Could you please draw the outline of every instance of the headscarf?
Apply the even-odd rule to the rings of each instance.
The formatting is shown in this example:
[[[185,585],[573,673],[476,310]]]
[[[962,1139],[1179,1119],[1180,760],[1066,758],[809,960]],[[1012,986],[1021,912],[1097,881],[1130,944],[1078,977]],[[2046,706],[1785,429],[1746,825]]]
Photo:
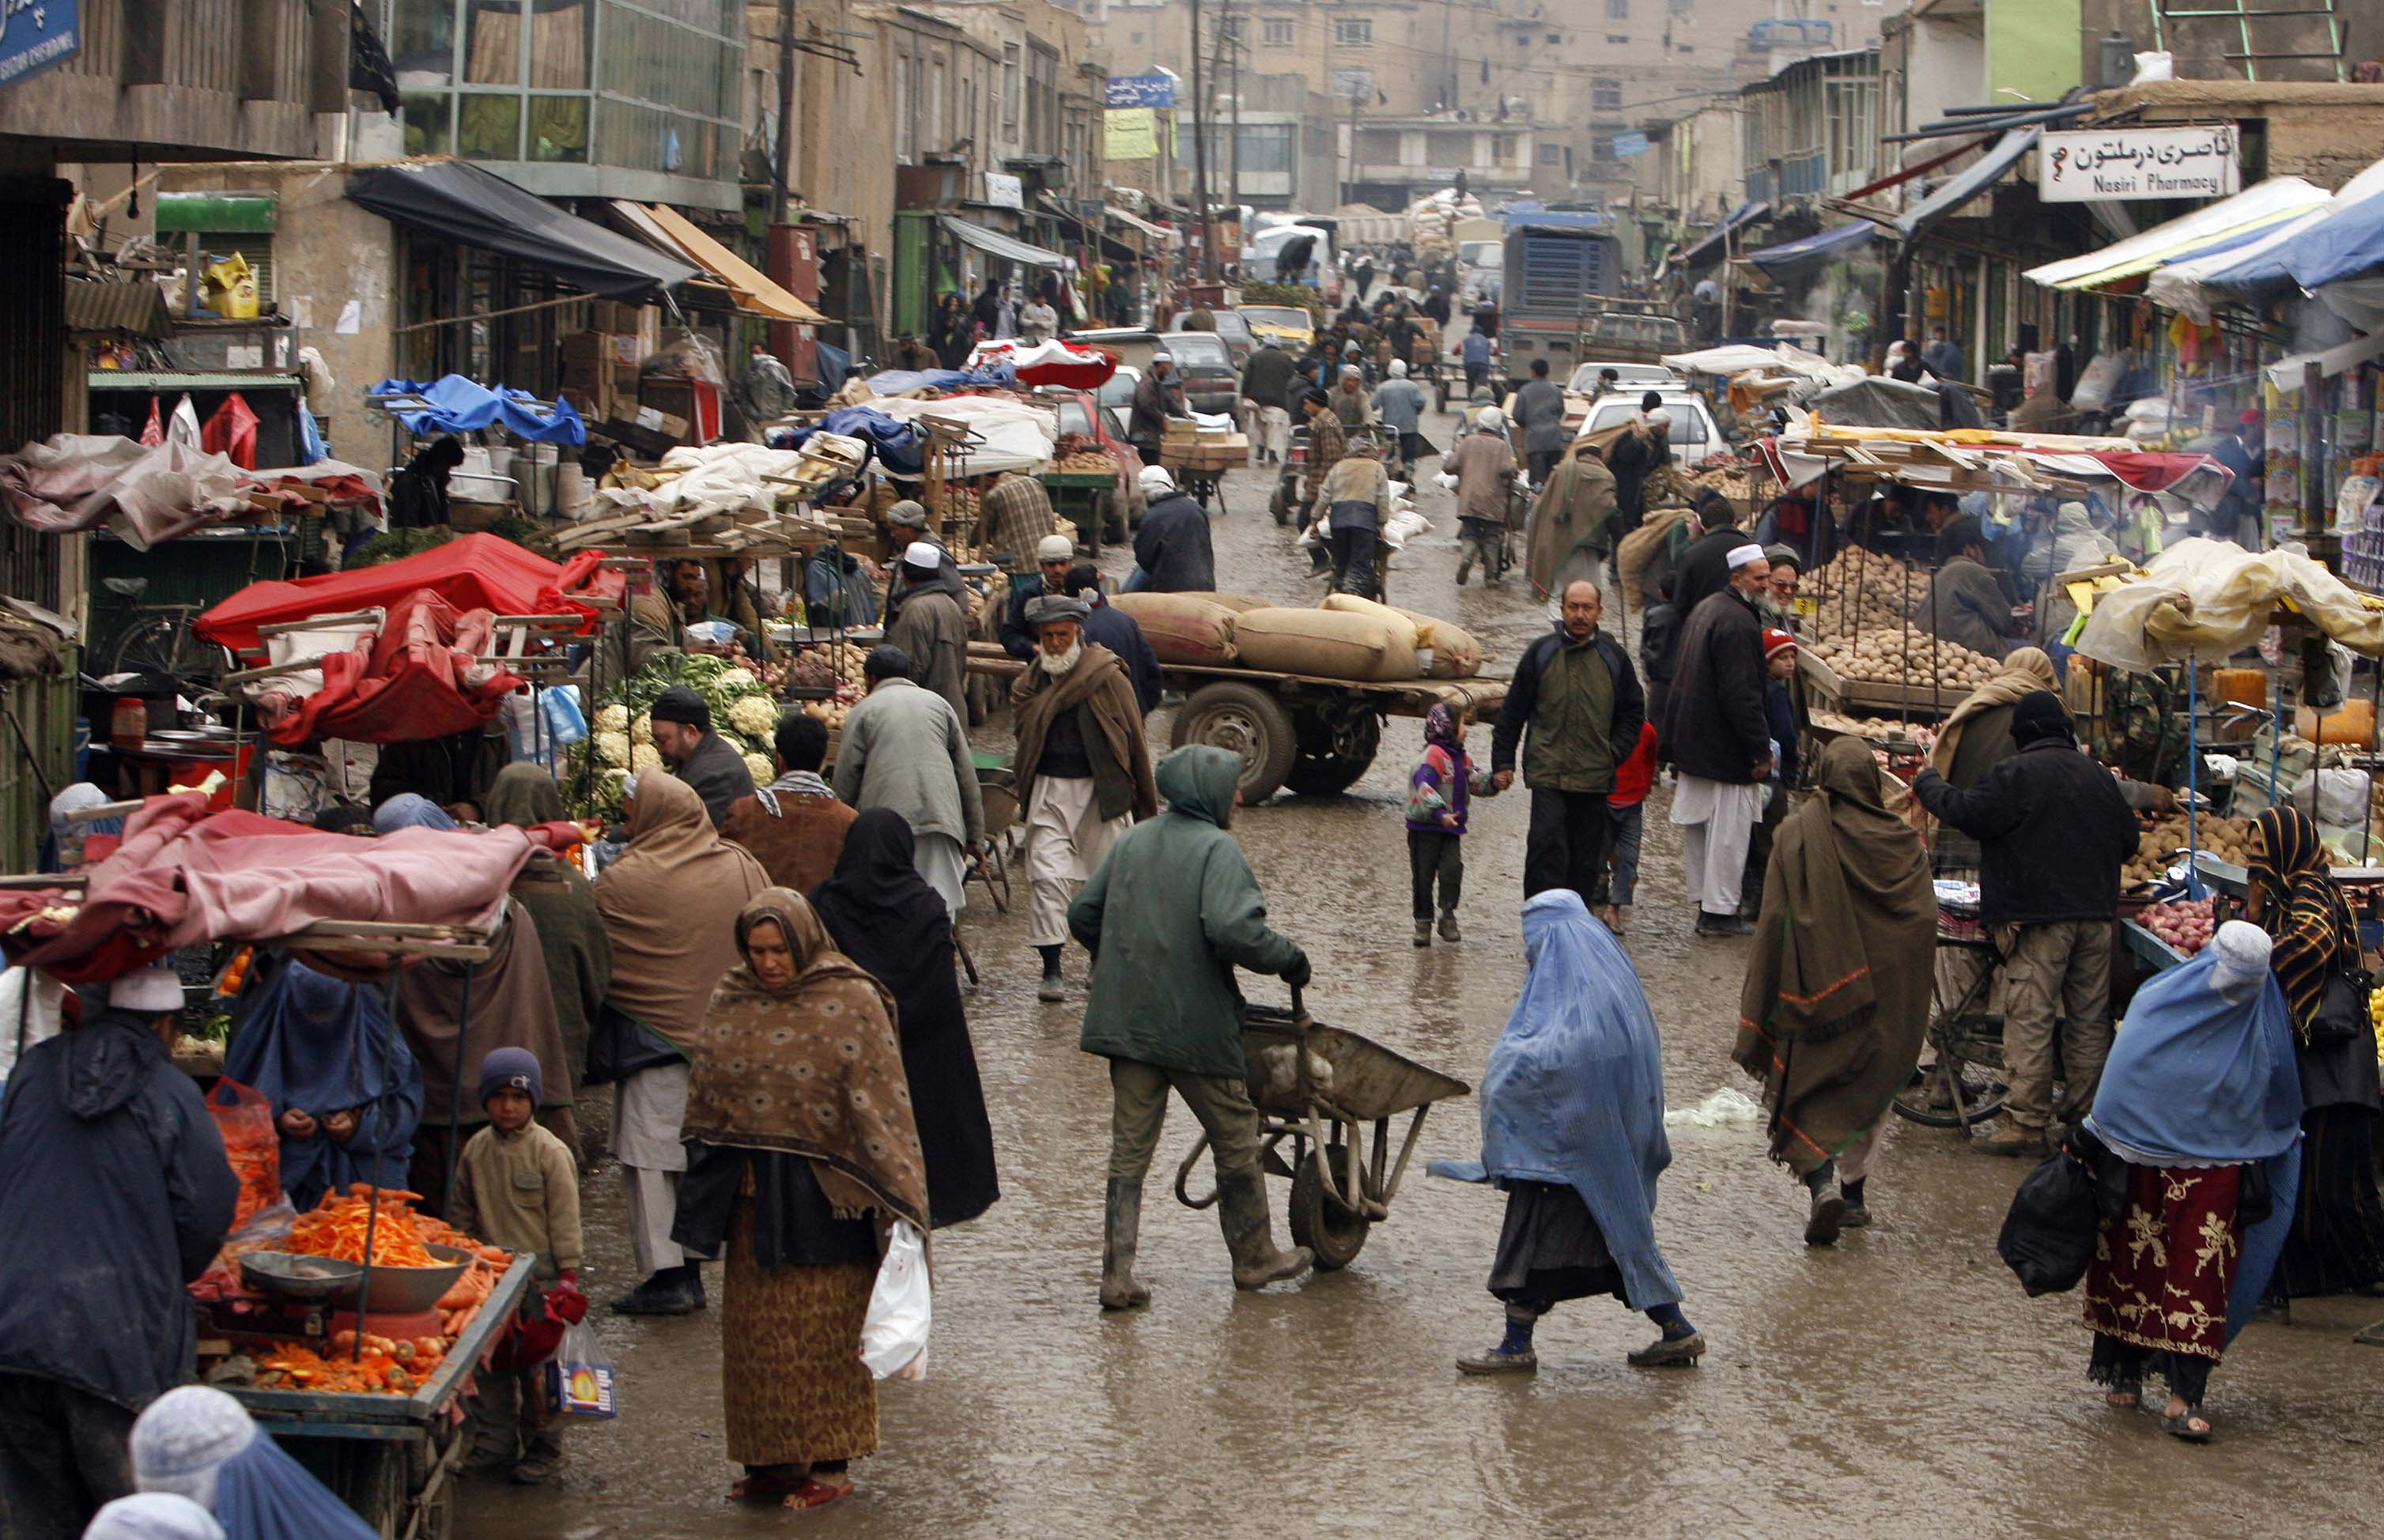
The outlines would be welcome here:
[[[2355,932],[2348,907],[2329,872],[2327,855],[2315,823],[2297,808],[2272,807],[2257,816],[2260,849],[2246,859],[2247,873],[2263,893],[2262,926],[2272,938],[2271,968],[2284,994],[2296,1030],[2306,1039],[2307,1028],[2321,1001],[2327,974],[2341,953],[2355,950]]]
[[[740,910],[732,927],[735,946],[747,960],[727,971],[712,992],[697,1037],[682,1136],[689,1141],[803,1156],[811,1160],[821,1188],[837,1218],[902,1218],[925,1230],[927,1207],[925,1166],[894,1027],[892,997],[883,985],[831,946],[826,928],[807,900],[791,889],[769,887]],[[752,928],[765,921],[780,925],[796,965],[796,977],[782,989],[764,987],[751,968],[748,948]]]
[[[144,1493],[165,1492],[187,1497],[211,1512],[230,1540],[287,1540],[293,1535],[314,1540],[374,1540],[376,1532],[261,1430],[240,1403],[225,1392],[209,1386],[184,1385],[165,1393],[142,1412],[134,1423],[130,1443],[136,1483]]]
[[[280,1146],[280,1184],[301,1209],[310,1207],[325,1190],[356,1180],[376,1180],[384,1186],[403,1181],[411,1159],[411,1132],[421,1113],[420,1076],[413,1055],[402,1037],[393,1034],[380,987],[349,983],[319,973],[293,956],[282,962],[245,1008],[226,1055],[223,1074],[269,1098],[276,1116],[293,1108],[317,1118],[350,1108],[366,1108],[375,1134],[354,1149],[320,1136]],[[405,1134],[378,1126],[383,1117],[403,1119]]]
[[[1633,962],[1609,931],[1591,919],[1580,895],[1569,889],[1548,889],[1527,900],[1521,912],[1529,967],[1520,998],[1491,1052],[1480,1089],[1483,1145],[1479,1162],[1432,1162],[1432,1174],[1471,1181],[1531,1181],[1571,1186],[1581,1195],[1620,1272],[1629,1306],[1642,1311],[1682,1298],[1655,1237],[1652,1222],[1657,1179],[1671,1159],[1664,1126],[1661,1057],[1658,1030]]]
[[[693,1044],[714,984],[736,961],[732,922],[739,910],[770,885],[761,864],[741,847],[721,840],[693,788],[663,771],[641,775],[629,813],[629,840],[624,854],[602,871],[595,885],[597,904],[614,951],[608,999],[617,1008],[686,1049]]]
[[[1950,775],[1964,729],[1970,720],[1995,707],[2013,704],[2030,691],[2056,691],[2059,687],[2049,655],[2037,647],[2020,647],[2006,655],[1998,673],[1971,691],[1948,717],[1930,755],[1930,765],[1942,776]]]
[[[487,1120],[481,1105],[466,1097],[457,1112],[456,1090],[459,1081],[468,1090],[482,1056],[499,1048],[527,1049],[540,1062],[549,1105],[570,1106],[576,1082],[565,1047],[538,925],[525,906],[508,897],[503,910],[503,920],[490,939],[490,956],[475,962],[422,960],[399,970],[397,996],[398,1021],[416,1059],[424,1091],[423,1122],[430,1125],[475,1124]]]
[[[226,1540],[225,1532],[205,1508],[180,1495],[158,1492],[137,1494],[111,1501],[99,1509],[82,1534],[82,1540]]]
[[[2032,689],[2022,694],[2015,704],[2011,720],[2011,732],[2016,747],[2024,749],[2039,741],[2055,739],[2075,742],[2075,725],[2066,705],[2058,695],[2049,690]]]
[[[487,824],[492,827],[509,825],[528,827],[540,824],[565,820],[568,816],[558,788],[552,775],[544,768],[529,762],[517,762],[505,766],[495,778],[482,804]]]
[[[1447,702],[1438,702],[1429,709],[1424,723],[1424,738],[1427,745],[1441,748],[1453,755],[1458,751],[1458,716],[1454,708]]]
[[[943,900],[915,870],[913,833],[904,817],[889,808],[864,810],[850,827],[833,876],[813,891],[812,903],[835,947],[892,991],[900,1051],[925,1161],[930,1221],[937,1228],[984,1213],[999,1197],[995,1155],[979,1073],[955,971],[952,928]]]
[[[374,810],[373,826],[377,834],[385,836],[403,829],[418,827],[442,831],[454,831],[460,828],[456,821],[430,801],[417,794],[407,792],[390,797]]]

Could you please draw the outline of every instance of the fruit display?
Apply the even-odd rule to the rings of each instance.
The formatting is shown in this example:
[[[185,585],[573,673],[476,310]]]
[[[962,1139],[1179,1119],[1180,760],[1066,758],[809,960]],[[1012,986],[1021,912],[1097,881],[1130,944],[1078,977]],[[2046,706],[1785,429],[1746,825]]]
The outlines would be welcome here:
[[[1933,681],[1939,688],[1965,691],[1985,682],[2002,670],[1999,661],[1918,631],[1878,629],[1860,632],[1852,638],[1812,642],[1808,649],[1844,679],[1887,684],[1909,682],[1925,687]]]
[[[1688,478],[1697,488],[1712,490],[1732,500],[1740,509],[1749,511],[1754,495],[1754,481],[1749,468],[1737,461],[1717,456],[1710,457],[1689,474]]]
[[[2208,944],[2216,927],[2213,899],[2159,903],[2149,906],[2137,917],[2137,923],[2183,955],[2192,956]]]
[[[2379,1062],[2384,1061],[2384,987],[2379,987],[2371,993],[2369,1003],[2369,1012],[2372,1032],[2377,1039]]]
[[[1832,636],[1869,629],[1903,628],[1907,603],[1919,602],[1928,591],[1929,573],[1865,548],[1848,546],[1830,561],[1801,576],[1798,596],[1816,600],[1819,609],[1812,622],[1817,635]]]
[[[2122,866],[2122,888],[2160,878],[2189,842],[2189,820],[2181,813],[2159,815],[2140,837],[2137,853]],[[2250,851],[2250,840],[2255,826],[2252,820],[2204,817],[2197,819],[2192,826],[2200,848],[2234,865],[2243,865]]]
[[[812,689],[828,689],[834,692],[830,699],[804,701],[799,708],[806,714],[825,723],[832,729],[840,728],[851,707],[866,694],[864,650],[850,642],[839,640],[805,650],[797,656],[789,677],[795,687]]]

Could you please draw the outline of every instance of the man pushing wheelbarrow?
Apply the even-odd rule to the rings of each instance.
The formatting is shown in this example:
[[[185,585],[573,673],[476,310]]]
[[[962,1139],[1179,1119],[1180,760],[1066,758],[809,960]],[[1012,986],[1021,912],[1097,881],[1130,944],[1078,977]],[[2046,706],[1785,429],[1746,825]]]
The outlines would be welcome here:
[[[1246,1086],[1243,1000],[1233,975],[1235,966],[1279,975],[1296,989],[1308,982],[1310,965],[1299,947],[1267,925],[1263,897],[1229,826],[1239,799],[1240,759],[1223,749],[1195,744],[1162,758],[1154,777],[1167,810],[1122,835],[1069,908],[1069,929],[1095,958],[1080,1047],[1109,1059],[1113,1094],[1112,1142],[1108,1174],[1100,1305],[1117,1310],[1145,1305],[1150,1291],[1133,1277],[1144,1183],[1163,1120],[1170,1087],[1187,1102],[1213,1146],[1221,1223],[1237,1288],[1253,1289],[1306,1273],[1313,1261],[1309,1249],[1278,1250],[1273,1243],[1260,1161],[1260,1120]]]

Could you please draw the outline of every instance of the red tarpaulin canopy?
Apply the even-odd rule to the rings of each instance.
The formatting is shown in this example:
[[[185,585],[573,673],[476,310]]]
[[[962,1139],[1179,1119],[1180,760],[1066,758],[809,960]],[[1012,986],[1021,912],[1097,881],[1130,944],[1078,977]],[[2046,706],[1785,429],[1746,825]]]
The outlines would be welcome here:
[[[522,678],[500,667],[473,661],[490,650],[493,635],[490,612],[478,609],[459,615],[435,593],[426,588],[404,596],[391,605],[379,633],[323,659],[321,689],[300,695],[293,680],[284,688],[267,687],[258,703],[271,740],[289,748],[325,737],[375,743],[415,742],[464,732],[485,724]]]
[[[581,635],[595,630],[595,612],[581,600],[619,597],[624,588],[619,574],[598,571],[603,553],[584,551],[560,565],[501,537],[476,532],[400,561],[307,578],[255,583],[206,611],[193,623],[199,634],[238,652],[262,649],[256,627],[379,606],[391,606],[416,589],[429,589],[459,613],[478,609],[499,615],[580,614],[587,618]]]
[[[56,889],[0,892],[0,923],[13,962],[43,968],[65,983],[110,978],[183,945],[216,939],[257,940],[285,937],[322,919],[468,925],[479,921],[501,900],[537,843],[528,832],[514,827],[473,833],[411,828],[368,840],[232,810],[208,815],[200,795],[155,797],[129,818],[118,851],[91,868],[79,913],[62,928],[40,920],[13,930],[48,907],[73,902]]]
[[[1009,341],[980,342],[971,361],[973,367],[987,367],[1006,362],[1013,366],[1018,382],[1027,387],[1050,386],[1086,391],[1097,390],[1113,375],[1120,363],[1116,356],[1103,350],[1072,345],[1054,339],[1036,345]]]

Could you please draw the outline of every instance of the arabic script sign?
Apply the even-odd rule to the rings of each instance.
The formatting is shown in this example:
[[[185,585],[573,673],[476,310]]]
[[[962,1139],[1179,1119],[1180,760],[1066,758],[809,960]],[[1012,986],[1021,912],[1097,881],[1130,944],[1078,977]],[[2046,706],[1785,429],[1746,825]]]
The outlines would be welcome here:
[[[2040,145],[2039,196],[2043,202],[2069,202],[2224,197],[2241,190],[2238,130],[2231,123],[2213,126],[2132,127],[2044,133]]]

